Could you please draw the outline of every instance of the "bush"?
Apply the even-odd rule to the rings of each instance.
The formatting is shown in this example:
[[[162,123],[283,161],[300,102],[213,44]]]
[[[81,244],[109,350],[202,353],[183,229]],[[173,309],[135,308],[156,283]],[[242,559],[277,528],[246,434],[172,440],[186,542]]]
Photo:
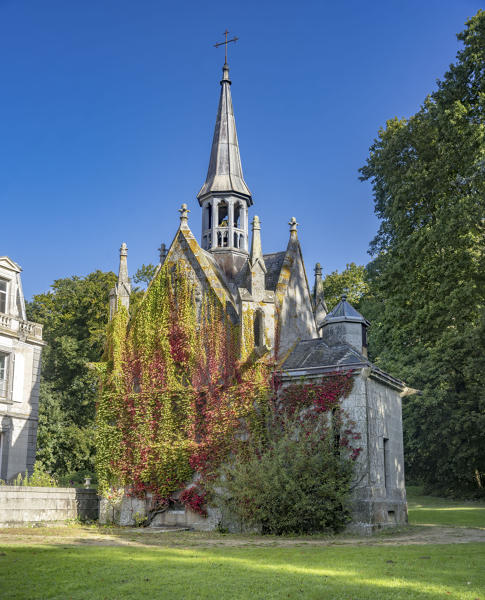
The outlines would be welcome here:
[[[349,501],[353,462],[348,449],[341,445],[331,430],[325,430],[319,427],[311,431],[294,424],[286,428],[267,448],[261,449],[254,446],[246,457],[236,456],[232,462],[222,467],[220,474],[213,487],[215,502],[223,512],[237,518],[247,526],[261,528],[263,533],[278,534],[305,534],[317,532],[339,532],[350,519]]]
[[[41,463],[37,462],[34,465],[34,469],[31,477],[26,470],[24,475],[18,472],[17,476],[8,483],[0,480],[0,485],[26,486],[31,487],[57,487],[58,483],[55,478],[45,471]]]

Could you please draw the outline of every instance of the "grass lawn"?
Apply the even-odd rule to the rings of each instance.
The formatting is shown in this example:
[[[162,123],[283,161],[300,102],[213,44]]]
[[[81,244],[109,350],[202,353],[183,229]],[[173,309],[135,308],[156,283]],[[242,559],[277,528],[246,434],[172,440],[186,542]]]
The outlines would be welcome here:
[[[485,502],[458,501],[442,498],[423,495],[419,487],[409,486],[407,489],[408,511],[409,520],[410,524],[420,525],[424,524],[448,526],[455,526],[485,528]]]
[[[282,599],[335,600],[436,600],[446,598],[465,600],[485,600],[485,542],[484,532],[466,527],[485,528],[485,504],[458,502],[422,496],[417,488],[411,488],[409,498],[411,527],[370,538],[329,537],[284,538],[188,532],[162,532],[74,525],[55,528],[0,529],[0,600],[28,599],[91,600],[143,599],[192,600]],[[462,540],[469,543],[448,543]],[[439,526],[455,527],[446,530]]]
[[[286,598],[363,600],[368,599],[436,599],[451,598],[467,600],[485,599],[485,543],[429,546],[302,547],[200,548],[69,546],[5,547],[0,558],[0,595],[1,599],[136,599],[140,598],[185,599],[282,599]]]

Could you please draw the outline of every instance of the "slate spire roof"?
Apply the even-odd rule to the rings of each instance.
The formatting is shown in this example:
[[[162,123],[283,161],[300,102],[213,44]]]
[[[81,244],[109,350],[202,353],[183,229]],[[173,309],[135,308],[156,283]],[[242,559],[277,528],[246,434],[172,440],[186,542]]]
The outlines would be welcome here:
[[[244,180],[242,169],[230,88],[229,68],[226,62],[223,67],[223,77],[221,81],[221,91],[209,165],[206,180],[197,196],[201,205],[203,199],[213,193],[233,193],[246,199],[249,205],[252,205],[251,193]]]

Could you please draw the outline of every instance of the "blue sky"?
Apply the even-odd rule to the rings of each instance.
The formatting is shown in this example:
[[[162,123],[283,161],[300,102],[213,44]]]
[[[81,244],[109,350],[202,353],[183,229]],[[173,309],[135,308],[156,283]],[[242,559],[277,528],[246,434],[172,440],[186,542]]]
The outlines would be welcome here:
[[[280,251],[287,246],[289,217],[296,216],[309,277],[317,260],[327,272],[343,269],[348,262],[367,263],[367,248],[378,227],[370,186],[358,181],[358,170],[364,163],[373,140],[388,118],[412,115],[453,60],[459,47],[455,34],[464,29],[464,21],[478,11],[481,2],[469,0],[299,2],[252,0],[241,2],[126,0],[67,1],[63,0],[0,0],[0,199],[2,210],[1,252],[22,265],[25,296],[47,291],[53,279],[117,268],[119,243],[128,242],[130,272],[143,263],[156,262],[159,243],[170,243],[178,225],[178,208],[185,201],[191,210],[189,224],[196,235],[200,236],[200,211],[195,197],[205,178],[219,94],[223,49],[214,49],[226,28],[241,39],[229,51],[233,97],[244,174],[254,198],[252,213],[261,217],[263,252]]]

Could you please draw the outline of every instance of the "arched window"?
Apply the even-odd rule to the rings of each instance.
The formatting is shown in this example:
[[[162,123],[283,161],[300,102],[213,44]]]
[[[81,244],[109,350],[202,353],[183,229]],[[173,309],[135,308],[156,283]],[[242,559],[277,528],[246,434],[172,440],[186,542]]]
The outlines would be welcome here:
[[[218,214],[217,225],[220,227],[227,227],[228,225],[228,206],[227,202],[223,200],[219,203],[218,208]]]
[[[254,316],[253,328],[254,342],[255,347],[261,348],[264,344],[264,316],[262,310],[258,309]]]
[[[237,248],[239,247],[238,240],[238,235],[235,231],[234,236],[234,247]]]
[[[221,247],[222,245],[222,236],[221,232],[217,232],[217,247]]]
[[[223,233],[223,247],[228,247],[228,235],[227,231]]]
[[[212,205],[209,203],[207,206],[207,228],[210,229],[212,228]]]
[[[238,202],[234,207],[234,217],[233,226],[236,228],[241,228],[240,219],[242,211],[242,205]]]

